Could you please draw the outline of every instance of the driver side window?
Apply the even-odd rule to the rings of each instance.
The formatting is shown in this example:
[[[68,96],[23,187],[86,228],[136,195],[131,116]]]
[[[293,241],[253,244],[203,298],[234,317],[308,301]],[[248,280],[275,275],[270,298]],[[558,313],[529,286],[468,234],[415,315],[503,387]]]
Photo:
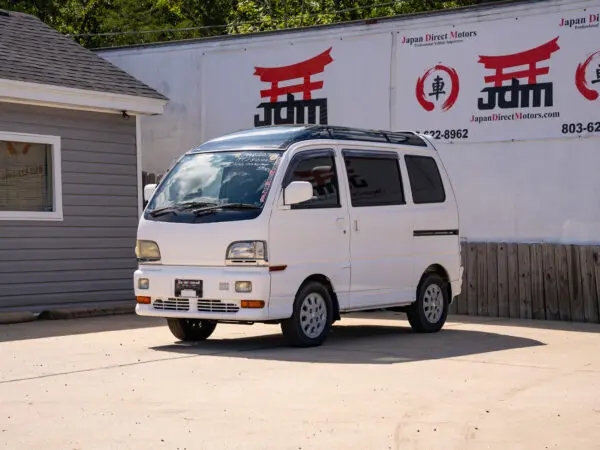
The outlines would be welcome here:
[[[289,182],[298,181],[309,181],[313,187],[313,199],[303,203],[291,206],[292,209],[338,208],[341,206],[339,197],[338,178],[333,153],[318,152],[320,153],[303,156],[292,164],[291,171],[288,180]]]

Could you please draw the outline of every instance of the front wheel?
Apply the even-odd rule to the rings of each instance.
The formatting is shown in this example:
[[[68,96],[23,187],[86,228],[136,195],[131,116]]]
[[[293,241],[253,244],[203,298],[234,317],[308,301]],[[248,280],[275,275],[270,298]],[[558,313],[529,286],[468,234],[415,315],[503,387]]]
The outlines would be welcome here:
[[[449,300],[445,282],[438,274],[430,274],[424,280],[417,294],[417,300],[408,308],[407,315],[409,323],[414,331],[422,333],[430,333],[439,331],[443,326],[447,317],[449,305]]]
[[[292,317],[281,322],[281,328],[284,336],[291,345],[298,347],[311,347],[321,345],[325,340],[331,328],[333,315],[332,300],[329,291],[321,284],[317,282],[310,282],[301,288],[296,297]]]
[[[214,331],[217,324],[208,320],[194,319],[184,319],[168,318],[167,323],[170,331],[175,337],[182,341],[197,341],[206,340]]]

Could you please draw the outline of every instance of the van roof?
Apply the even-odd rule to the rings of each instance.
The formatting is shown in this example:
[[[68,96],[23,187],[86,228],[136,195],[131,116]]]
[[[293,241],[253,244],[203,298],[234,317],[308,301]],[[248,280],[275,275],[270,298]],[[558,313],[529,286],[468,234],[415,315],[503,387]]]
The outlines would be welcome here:
[[[415,133],[406,131],[398,132],[378,130],[370,130],[357,128],[325,125],[277,125],[248,129],[228,134],[208,141],[190,151],[192,153],[213,150],[255,148],[278,150],[286,150],[292,145],[301,141],[321,139],[388,143],[424,147],[428,146],[426,141]]]

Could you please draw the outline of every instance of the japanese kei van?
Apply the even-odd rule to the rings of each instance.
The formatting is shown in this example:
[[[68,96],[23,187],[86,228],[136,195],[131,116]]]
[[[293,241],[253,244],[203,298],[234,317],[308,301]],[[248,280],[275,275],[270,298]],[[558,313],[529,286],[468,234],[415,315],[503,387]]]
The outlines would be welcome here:
[[[462,274],[458,212],[454,192],[440,156],[427,136],[411,132],[374,131],[323,125],[260,127],[219,137],[186,152],[170,168],[158,185],[144,186],[146,205],[139,224],[136,251],[138,267],[134,275],[137,315],[165,317],[171,333],[181,341],[207,340],[218,324],[278,323],[286,340],[293,346],[316,346],[325,342],[332,325],[348,312],[374,310],[404,311],[414,332],[438,332],[445,323],[451,302],[461,291]]]

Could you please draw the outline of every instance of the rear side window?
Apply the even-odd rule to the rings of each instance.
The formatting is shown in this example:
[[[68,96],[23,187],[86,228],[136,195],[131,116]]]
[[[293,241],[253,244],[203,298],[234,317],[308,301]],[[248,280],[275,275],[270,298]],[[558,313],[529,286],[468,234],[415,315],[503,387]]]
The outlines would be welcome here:
[[[323,208],[336,208],[340,206],[338,187],[338,182],[334,158],[332,154],[325,154],[321,153],[314,156],[302,156],[302,159],[294,163],[289,181],[309,181],[313,187],[313,199],[300,204],[291,206],[292,209]]]
[[[412,194],[414,204],[441,203],[445,202],[446,197],[444,188],[438,167],[434,158],[425,156],[406,155],[405,160],[407,167]]]
[[[397,154],[393,153],[383,153],[348,151],[344,151],[344,159],[349,183],[352,206],[357,207],[396,205],[405,204],[403,188]]]

